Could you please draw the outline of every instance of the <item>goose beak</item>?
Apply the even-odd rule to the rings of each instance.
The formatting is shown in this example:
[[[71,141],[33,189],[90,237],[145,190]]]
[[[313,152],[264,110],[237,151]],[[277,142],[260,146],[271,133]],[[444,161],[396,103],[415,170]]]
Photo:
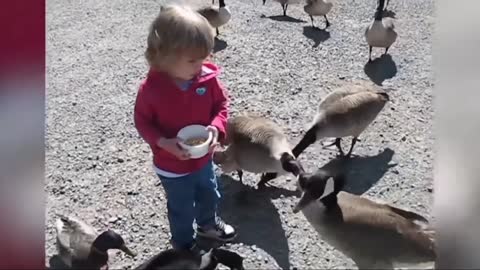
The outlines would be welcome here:
[[[120,248],[120,250],[121,250],[127,254],[128,255],[132,257],[135,257],[137,254],[133,251],[128,248],[124,243]]]
[[[307,191],[308,192],[304,192],[302,197],[301,197],[299,201],[293,209],[293,213],[295,214],[297,213],[310,203],[315,200],[313,196]]]

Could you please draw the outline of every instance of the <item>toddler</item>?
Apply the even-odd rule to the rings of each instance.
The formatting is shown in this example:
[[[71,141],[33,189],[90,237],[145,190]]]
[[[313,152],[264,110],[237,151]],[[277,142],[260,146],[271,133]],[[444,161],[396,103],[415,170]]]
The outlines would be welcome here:
[[[208,21],[195,11],[189,8],[176,5],[171,5],[162,8],[150,27],[145,55],[150,67],[146,78],[142,83],[137,94],[134,112],[134,122],[139,134],[149,145],[153,153],[154,169],[160,179],[166,195],[172,246],[177,249],[195,249],[193,222],[195,220],[197,225],[196,234],[202,236],[228,242],[236,237],[236,233],[233,227],[223,222],[217,215],[217,207],[221,196],[219,192],[211,154],[217,144],[225,139],[225,131],[228,114],[228,101],[226,92],[218,78],[219,68],[206,60],[214,47],[214,32]],[[214,137],[208,155],[198,159],[190,159],[187,152],[179,146],[176,136],[179,129],[192,124],[206,125]]]

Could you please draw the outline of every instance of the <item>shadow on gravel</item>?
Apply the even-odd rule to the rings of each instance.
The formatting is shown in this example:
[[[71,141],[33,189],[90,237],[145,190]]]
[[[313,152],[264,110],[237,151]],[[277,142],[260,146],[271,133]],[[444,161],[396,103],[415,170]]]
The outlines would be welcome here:
[[[221,40],[217,38],[215,38],[213,52],[215,53],[223,50],[227,48],[227,42],[223,40]]]
[[[259,191],[253,187],[241,184],[238,180],[234,179],[227,175],[222,175],[219,181],[223,198],[222,197],[220,216],[228,223],[233,225],[237,230],[238,236],[234,242],[239,242],[248,245],[255,245],[273,257],[279,266],[283,269],[289,269],[290,267],[288,242],[282,225],[280,216],[277,209],[271,201],[271,198],[276,198],[283,194],[285,197],[299,195],[297,192],[275,187],[267,187]]]
[[[59,269],[72,269],[68,266],[61,260],[59,255],[53,255],[49,260],[49,267],[46,267],[46,269],[52,269],[50,270]]]
[[[380,180],[389,169],[396,166],[398,164],[389,164],[394,154],[394,150],[387,148],[380,153],[374,156],[353,156],[349,159],[347,158],[336,157],[321,167],[333,173],[338,173],[339,171],[346,172],[346,181],[344,189],[345,191],[353,194],[360,195],[367,191]]]
[[[288,16],[278,15],[265,17],[267,16],[264,15],[260,17],[262,18],[266,18],[277,21],[284,22],[301,23],[305,23],[306,21],[299,19],[291,17],[287,15]]]
[[[364,67],[364,71],[367,76],[376,84],[381,86],[384,80],[392,78],[396,75],[397,71],[396,65],[392,58],[390,54],[382,54],[382,56],[375,59],[371,62],[367,62]]]
[[[324,29],[323,29],[316,27],[308,26],[304,26],[303,29],[303,35],[308,38],[315,42],[314,43],[313,48],[315,48],[319,46],[319,44],[325,41],[330,38],[330,32],[329,32]]]

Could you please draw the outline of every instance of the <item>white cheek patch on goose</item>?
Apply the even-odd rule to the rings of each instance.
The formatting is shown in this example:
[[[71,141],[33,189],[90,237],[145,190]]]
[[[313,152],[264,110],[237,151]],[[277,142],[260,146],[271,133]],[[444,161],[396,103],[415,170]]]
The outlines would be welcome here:
[[[199,269],[202,269],[206,267],[210,264],[212,257],[211,259],[212,253],[211,255],[212,250],[210,250],[210,251],[201,256],[201,261]]]
[[[330,177],[326,182],[325,188],[322,196],[320,197],[322,198],[330,194],[334,191],[334,181],[332,177]]]

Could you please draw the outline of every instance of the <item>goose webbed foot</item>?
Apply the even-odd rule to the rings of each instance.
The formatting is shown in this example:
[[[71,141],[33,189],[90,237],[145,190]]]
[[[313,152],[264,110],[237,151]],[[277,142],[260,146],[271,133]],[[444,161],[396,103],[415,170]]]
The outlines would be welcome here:
[[[257,183],[258,188],[262,188],[266,186],[269,181],[277,177],[277,173],[263,173],[258,184]]]
[[[326,15],[324,15],[324,17],[326,21],[326,27],[324,28],[327,28],[331,25],[329,21],[328,20]]]
[[[352,140],[351,146],[349,151],[346,156],[347,157],[351,157],[352,152],[355,144],[356,144],[357,141],[361,141],[356,137],[355,136]]]
[[[287,17],[285,16],[287,16],[286,12],[288,7],[288,4],[282,4],[283,16]]]
[[[342,156],[344,155],[344,153],[341,146],[341,138],[336,138],[335,141],[329,144],[323,146],[323,148],[324,148],[335,145],[339,151]]]

